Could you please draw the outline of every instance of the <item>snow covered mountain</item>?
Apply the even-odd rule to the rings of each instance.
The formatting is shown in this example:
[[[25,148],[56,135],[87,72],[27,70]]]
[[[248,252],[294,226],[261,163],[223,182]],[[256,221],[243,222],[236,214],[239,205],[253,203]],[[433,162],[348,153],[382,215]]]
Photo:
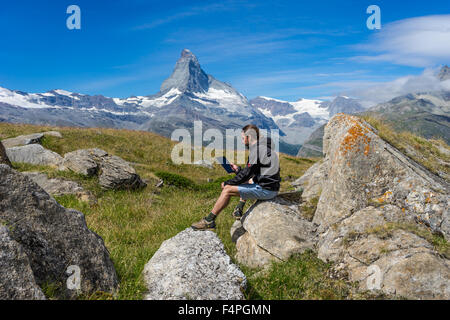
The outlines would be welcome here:
[[[210,128],[216,128],[222,130],[230,128],[241,128],[244,124],[252,123],[264,129],[280,129],[274,121],[252,106],[245,96],[240,93],[228,84],[220,81],[204,72],[194,54],[188,50],[184,49],[170,77],[163,82],[159,92],[153,95],[129,97],[125,99],[105,97],[101,95],[92,96],[60,90],[54,90],[43,93],[28,93],[20,91],[0,88],[0,121],[70,126],[123,128],[152,131],[169,137],[173,130],[180,128],[193,129],[193,121],[199,120],[203,121],[203,130]],[[280,135],[285,135],[281,130]]]
[[[357,100],[341,96],[337,97],[331,101],[314,100],[306,99],[300,99],[294,102],[289,102],[267,97],[260,96],[250,101],[250,103],[268,117],[273,119],[276,123],[286,134],[285,141],[291,144],[300,145],[308,138],[313,131],[327,122],[335,113],[355,113],[364,110]]]
[[[139,127],[143,130],[147,130],[169,135],[173,130],[181,127],[190,128],[195,120],[202,120],[204,129],[217,128],[223,130],[230,128],[241,128],[244,124],[252,123],[264,129],[279,129],[275,122],[253,107],[246,98],[229,84],[222,82],[207,74],[203,71],[196,57],[189,50],[184,49],[170,77],[163,82],[159,93],[153,96],[131,98],[124,100],[114,100],[118,105],[127,106],[132,102],[144,107],[148,112],[152,113],[152,117]]]
[[[440,69],[440,70],[439,74],[437,76],[440,81],[445,81],[450,79],[450,68],[446,65]]]

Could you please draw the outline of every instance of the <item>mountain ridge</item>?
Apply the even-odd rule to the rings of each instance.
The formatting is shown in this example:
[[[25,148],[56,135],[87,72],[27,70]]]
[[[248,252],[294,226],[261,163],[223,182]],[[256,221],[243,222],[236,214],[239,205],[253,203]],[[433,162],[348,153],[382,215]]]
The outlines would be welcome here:
[[[230,85],[220,81],[204,72],[196,56],[189,49],[184,49],[176,63],[172,73],[162,84],[158,93],[145,96],[133,96],[125,99],[105,97],[101,95],[94,96],[71,92],[59,89],[48,91],[44,93],[29,93],[4,88],[0,88],[0,121],[9,122],[22,122],[26,123],[89,127],[100,127],[123,128],[150,131],[169,137],[175,129],[184,128],[192,130],[194,121],[202,121],[204,130],[211,128],[222,130],[242,128],[245,124],[252,123],[263,129],[272,130],[277,129],[282,138],[285,134],[272,119],[267,117],[249,103],[248,99]],[[290,146],[282,141],[282,147],[289,150]]]

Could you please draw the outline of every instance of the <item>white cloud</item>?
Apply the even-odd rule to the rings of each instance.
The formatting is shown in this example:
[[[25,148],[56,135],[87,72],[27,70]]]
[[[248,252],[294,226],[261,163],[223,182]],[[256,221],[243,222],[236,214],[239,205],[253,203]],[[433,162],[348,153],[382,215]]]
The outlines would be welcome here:
[[[361,100],[366,107],[372,106],[379,103],[388,101],[396,97],[410,93],[426,92],[444,90],[450,90],[450,80],[442,82],[436,77],[437,69],[431,69],[426,69],[421,75],[415,76],[406,76],[398,78],[392,81],[376,83],[377,82],[360,82],[340,83],[341,87],[339,93],[361,99]]]
[[[401,65],[420,67],[428,67],[446,63],[450,60],[450,15],[432,15],[401,20],[384,25],[381,30],[372,36],[369,43],[355,46],[356,49],[372,53],[372,55],[360,55],[352,59],[367,62],[376,61],[389,62]]]

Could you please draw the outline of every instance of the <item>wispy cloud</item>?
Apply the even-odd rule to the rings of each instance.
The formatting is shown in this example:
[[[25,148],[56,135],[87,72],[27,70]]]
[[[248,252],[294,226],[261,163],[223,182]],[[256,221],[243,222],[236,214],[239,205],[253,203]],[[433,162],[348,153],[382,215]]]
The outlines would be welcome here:
[[[432,15],[401,20],[387,24],[377,33],[369,39],[368,43],[357,45],[353,48],[359,51],[370,53],[356,56],[351,59],[362,62],[389,62],[400,65],[419,67],[429,67],[444,63],[448,63],[450,59],[450,15]]]
[[[292,59],[296,58],[300,59],[305,55],[313,55],[312,48],[325,47],[329,42],[326,36],[341,36],[340,30],[314,30],[303,28],[275,28],[265,32],[245,32],[241,30],[230,30],[226,27],[219,30],[192,29],[188,30],[180,30],[171,34],[165,41],[167,44],[176,45],[179,47],[189,47],[192,51],[200,54],[202,58],[201,63],[206,64],[218,61],[228,61],[233,58],[246,58],[251,57],[258,58],[264,55],[271,59],[270,54],[283,54],[283,56]],[[274,58],[280,59],[280,56],[271,56]]]
[[[416,76],[412,75],[401,77],[388,81],[359,80],[343,81],[336,81],[310,86],[299,87],[298,89],[324,89],[328,91],[333,95],[345,95],[360,99],[362,103],[365,107],[369,107],[409,93],[426,92],[445,90],[450,90],[450,80],[442,82],[436,77],[437,68],[426,68],[422,74]]]
[[[232,10],[237,1],[222,1],[224,2],[213,3],[209,3],[201,6],[197,6],[185,7],[179,11],[172,14],[156,20],[140,25],[133,27],[132,30],[148,30],[189,17],[191,17],[206,14],[213,12]]]

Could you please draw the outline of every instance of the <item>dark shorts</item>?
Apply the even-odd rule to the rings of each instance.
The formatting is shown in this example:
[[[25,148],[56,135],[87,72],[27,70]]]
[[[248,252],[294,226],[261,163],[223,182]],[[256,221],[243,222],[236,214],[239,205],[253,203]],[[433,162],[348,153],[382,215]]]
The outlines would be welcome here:
[[[243,184],[238,186],[238,190],[241,198],[244,200],[253,199],[257,199],[266,200],[274,198],[278,193],[278,191],[273,191],[262,188],[260,185],[256,184]]]

